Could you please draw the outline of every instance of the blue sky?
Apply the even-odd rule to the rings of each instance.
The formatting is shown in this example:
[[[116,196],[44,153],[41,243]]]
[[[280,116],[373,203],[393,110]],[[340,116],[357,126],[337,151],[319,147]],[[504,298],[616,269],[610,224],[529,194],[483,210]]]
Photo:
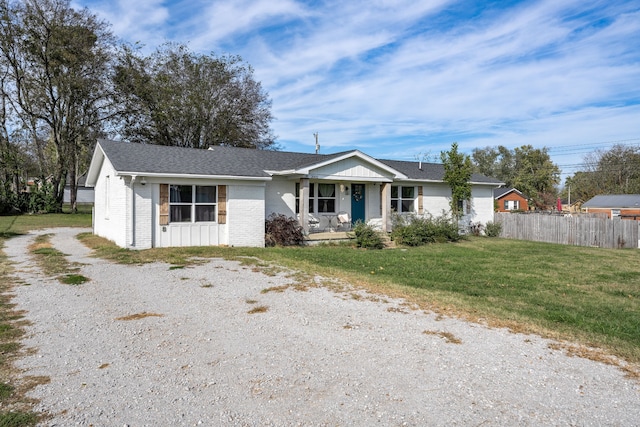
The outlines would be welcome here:
[[[640,143],[640,1],[544,0],[540,1],[352,0],[306,1],[284,0],[113,0],[74,0],[74,7],[85,6],[112,25],[113,34],[128,42],[140,42],[151,50],[167,41],[186,42],[194,52],[239,55],[254,68],[256,80],[260,81],[272,100],[273,129],[283,150],[314,152],[314,133],[318,132],[322,154],[357,149],[379,158],[410,160],[436,158],[455,141],[466,154],[477,147],[505,145],[509,149],[529,144],[537,148],[546,147],[566,176],[578,170],[584,155],[594,150],[610,148],[615,142],[636,146]]]

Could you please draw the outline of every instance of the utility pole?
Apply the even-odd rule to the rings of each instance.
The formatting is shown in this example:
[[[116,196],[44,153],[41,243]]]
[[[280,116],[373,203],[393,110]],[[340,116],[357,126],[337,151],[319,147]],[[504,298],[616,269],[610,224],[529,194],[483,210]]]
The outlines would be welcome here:
[[[315,138],[315,154],[319,154],[320,146],[318,140],[318,132],[317,132],[313,134]]]

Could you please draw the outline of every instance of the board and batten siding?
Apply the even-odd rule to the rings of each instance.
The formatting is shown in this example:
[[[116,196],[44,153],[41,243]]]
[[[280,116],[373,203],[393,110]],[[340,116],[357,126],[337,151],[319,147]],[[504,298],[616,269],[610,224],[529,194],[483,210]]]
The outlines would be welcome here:
[[[264,246],[264,183],[246,184],[229,181],[177,180],[171,184],[188,185],[217,185],[217,222],[189,223],[169,223],[169,197],[168,192],[169,184],[163,183],[153,186],[157,189],[153,197],[156,213],[156,228],[154,241],[156,247],[216,246],[220,245],[237,246]]]
[[[354,181],[363,180],[367,181],[390,180],[389,173],[370,164],[364,162],[358,159],[350,158],[311,170],[309,173],[309,179],[319,178],[325,180],[330,180],[332,179],[344,181]]]

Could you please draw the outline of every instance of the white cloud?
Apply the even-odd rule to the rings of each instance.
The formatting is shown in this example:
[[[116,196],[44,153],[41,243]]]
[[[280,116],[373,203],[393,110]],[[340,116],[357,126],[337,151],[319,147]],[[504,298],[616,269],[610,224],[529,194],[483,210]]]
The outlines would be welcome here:
[[[440,152],[456,140],[469,150],[475,146],[566,145],[640,137],[639,115],[640,93],[640,54],[634,41],[640,39],[640,11],[633,1],[585,3],[579,0],[543,0],[483,9],[470,18],[458,3],[446,1],[344,1],[308,2],[289,0],[186,1],[96,2],[84,3],[113,24],[115,33],[130,41],[140,40],[153,48],[165,40],[188,42],[195,51],[239,54],[255,68],[255,76],[273,98],[274,130],[287,149],[313,148],[313,132],[319,132],[324,152],[356,147],[386,158],[413,158],[413,152]]]

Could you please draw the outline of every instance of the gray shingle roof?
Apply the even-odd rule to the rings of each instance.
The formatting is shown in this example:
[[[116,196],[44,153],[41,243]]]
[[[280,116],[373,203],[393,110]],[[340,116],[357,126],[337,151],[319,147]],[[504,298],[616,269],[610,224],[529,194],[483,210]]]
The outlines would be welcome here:
[[[121,142],[106,140],[98,140],[99,144],[107,157],[117,171],[138,174],[152,174],[218,176],[229,176],[267,178],[271,175],[266,171],[284,171],[303,168],[356,152],[356,150],[330,154],[297,153],[291,152],[259,150],[244,148],[216,146],[209,150]],[[423,163],[420,170],[418,162],[387,160],[378,161],[405,175],[412,180],[442,181],[444,174],[444,168],[442,164]],[[497,184],[501,181],[478,174],[473,174],[472,182]]]
[[[640,194],[625,194],[623,195],[597,195],[582,205],[583,208],[627,208],[640,209]]]
[[[100,140],[99,144],[117,171],[122,172],[162,174],[177,174],[211,176],[229,176],[270,177],[266,170],[286,170],[332,158],[338,155],[322,155],[260,150],[244,148],[217,146],[209,150],[142,144],[127,143],[105,140]]]
[[[444,177],[444,166],[441,164],[423,162],[420,169],[420,163],[416,162],[391,160],[379,160],[381,162],[406,175],[409,179],[414,180],[442,181]],[[484,183],[499,184],[502,182],[497,179],[474,173],[471,178],[471,182],[478,183]]]

